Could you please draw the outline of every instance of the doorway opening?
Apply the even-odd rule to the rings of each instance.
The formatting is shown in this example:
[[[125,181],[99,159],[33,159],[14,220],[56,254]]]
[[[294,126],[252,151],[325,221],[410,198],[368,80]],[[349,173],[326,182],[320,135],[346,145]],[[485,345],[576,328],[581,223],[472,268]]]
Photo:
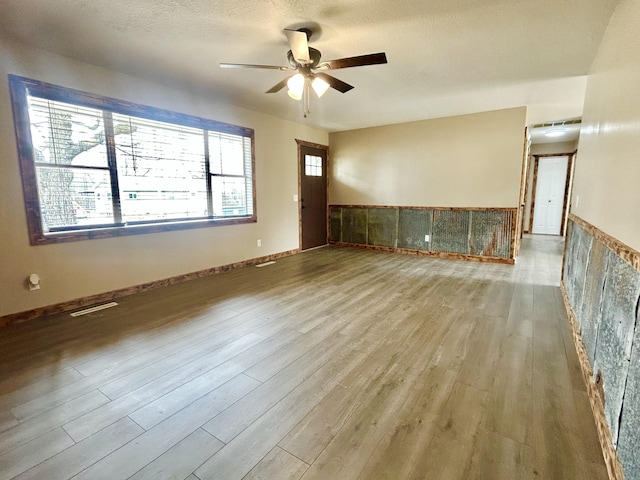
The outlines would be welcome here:
[[[534,155],[534,171],[532,185],[532,195],[529,231],[534,234],[558,235],[565,236],[570,202],[576,151],[569,153],[546,154]]]

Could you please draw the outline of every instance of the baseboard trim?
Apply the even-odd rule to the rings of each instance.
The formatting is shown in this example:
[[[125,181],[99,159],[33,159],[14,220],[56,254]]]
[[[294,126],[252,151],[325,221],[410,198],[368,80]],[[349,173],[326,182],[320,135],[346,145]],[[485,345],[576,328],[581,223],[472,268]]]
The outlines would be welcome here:
[[[595,383],[593,380],[593,370],[583,345],[580,331],[576,317],[570,304],[564,281],[561,281],[561,291],[572,334],[574,346],[579,358],[580,365],[595,421],[602,451],[610,480],[624,480],[624,475],[622,467],[613,443],[611,432],[605,416],[604,405],[604,392],[601,378],[597,377]]]
[[[300,248],[220,266],[163,279],[139,285],[124,288],[42,307],[30,310],[7,315],[0,317],[0,327],[1,327],[36,319],[46,315],[58,314],[99,303],[106,302],[122,297],[184,282],[243,267],[255,265],[300,253]]]
[[[504,258],[454,253],[444,252],[436,252],[379,246],[356,244],[341,242],[329,242],[330,245],[338,247],[346,247],[377,251],[406,254],[411,255],[431,257],[455,260],[461,260],[488,263],[496,263],[514,265],[516,261],[512,258]]]

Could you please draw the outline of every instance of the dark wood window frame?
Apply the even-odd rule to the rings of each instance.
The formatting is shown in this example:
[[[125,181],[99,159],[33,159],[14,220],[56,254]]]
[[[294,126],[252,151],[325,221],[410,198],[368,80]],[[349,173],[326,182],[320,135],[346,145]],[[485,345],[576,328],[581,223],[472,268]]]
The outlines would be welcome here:
[[[36,245],[179,230],[257,222],[256,182],[255,173],[255,133],[253,129],[153,107],[67,88],[19,76],[9,75],[9,79],[19,160],[30,243]],[[235,135],[250,139],[251,151],[251,191],[246,193],[252,198],[252,214],[229,217],[215,216],[166,220],[152,220],[148,222],[112,223],[105,225],[90,225],[85,228],[72,227],[68,229],[45,232],[43,228],[30,123],[27,95],[102,110],[106,116],[116,113],[205,130],[205,165],[208,195],[211,196],[211,183],[206,132],[211,132]],[[107,150],[113,148],[113,138],[105,125]],[[113,177],[113,170],[110,166],[113,181],[117,182],[117,176]],[[114,215],[119,207],[114,202]]]

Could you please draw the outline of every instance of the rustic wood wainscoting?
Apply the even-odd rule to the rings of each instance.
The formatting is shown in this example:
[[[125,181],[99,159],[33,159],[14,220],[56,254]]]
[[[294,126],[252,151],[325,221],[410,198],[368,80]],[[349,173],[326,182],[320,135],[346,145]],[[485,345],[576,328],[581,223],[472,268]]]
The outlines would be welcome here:
[[[331,244],[446,258],[510,264],[514,264],[519,238],[517,231],[517,208],[458,208],[330,205],[330,230],[329,239]]]
[[[600,439],[610,478],[616,480],[640,478],[640,359],[640,329],[638,324],[640,312],[640,254],[594,226],[571,214],[564,258],[562,292],[573,333],[575,343],[597,425]]]
[[[170,478],[196,480],[318,479],[561,480],[607,480],[607,473],[581,372],[566,319],[559,289],[563,241],[557,237],[525,237],[516,266],[447,260],[346,248],[321,248],[283,258],[265,268],[242,268],[124,297],[116,307],[74,318],[61,314],[0,328],[0,479],[33,480],[156,480]]]

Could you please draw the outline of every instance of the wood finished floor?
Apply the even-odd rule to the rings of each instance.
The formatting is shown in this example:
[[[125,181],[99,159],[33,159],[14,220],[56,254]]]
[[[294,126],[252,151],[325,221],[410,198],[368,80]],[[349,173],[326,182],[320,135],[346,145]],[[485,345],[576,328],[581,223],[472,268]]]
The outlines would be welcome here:
[[[350,249],[322,248],[284,259],[264,268],[249,267],[118,300],[120,306],[81,317],[60,315],[0,329],[0,479],[252,479],[581,479],[607,479],[586,392],[558,290],[562,243],[555,237],[526,238],[516,266],[472,263]]]

